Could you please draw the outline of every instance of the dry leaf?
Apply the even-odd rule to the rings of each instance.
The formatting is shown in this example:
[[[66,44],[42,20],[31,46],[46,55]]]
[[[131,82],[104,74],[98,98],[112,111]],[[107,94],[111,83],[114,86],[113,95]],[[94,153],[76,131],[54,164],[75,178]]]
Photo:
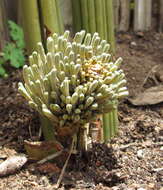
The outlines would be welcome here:
[[[131,99],[133,98],[127,99],[134,105],[138,105],[136,106],[143,105],[152,105],[157,104],[163,102],[163,85],[159,85],[161,86],[152,87],[146,90],[142,93],[138,94],[135,98]]]
[[[30,159],[35,160],[40,160],[48,156],[49,155],[50,155],[63,149],[63,146],[57,141],[45,141],[41,142],[37,141],[37,142],[24,141],[25,148],[27,152],[28,156],[29,154]]]

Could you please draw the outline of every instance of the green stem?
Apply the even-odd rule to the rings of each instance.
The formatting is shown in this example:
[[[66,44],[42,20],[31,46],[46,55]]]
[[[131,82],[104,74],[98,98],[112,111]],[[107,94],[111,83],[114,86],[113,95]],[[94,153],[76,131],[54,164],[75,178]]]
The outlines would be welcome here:
[[[56,0],[51,0],[45,1],[47,0],[41,0],[41,9],[43,20],[44,25],[46,32],[47,37],[55,32],[58,33],[59,33],[59,24],[58,20],[57,11]]]
[[[113,112],[112,110],[109,114],[110,126],[109,125],[110,131],[110,135],[111,133],[110,137],[111,135],[110,140],[114,135],[114,123]]]
[[[20,3],[21,8],[22,12],[21,11],[22,19],[22,23],[25,36],[26,43],[26,47],[29,55],[32,51],[36,50],[37,44],[37,43],[41,41],[41,35],[40,24],[38,11],[38,7],[37,0],[21,0]]]
[[[105,113],[107,114],[103,114],[103,138],[104,142],[108,142],[106,141],[110,140],[111,136],[110,127],[110,116],[109,118],[110,114],[111,113]]]
[[[80,0],[72,0],[72,8],[73,20],[73,24],[74,32],[79,32],[80,31],[82,27],[81,10]]]
[[[4,1],[0,1],[0,52],[2,51],[5,46],[6,41],[9,40],[8,31],[7,23],[7,19],[6,10],[5,3]]]
[[[114,107],[116,107],[113,110],[108,113],[104,114],[103,115],[103,134],[104,142],[106,142],[112,138],[114,136],[115,136],[118,130],[118,115],[117,106],[116,104],[118,103],[115,103]]]
[[[96,32],[96,24],[95,9],[95,5],[94,0],[88,0],[88,17],[89,21],[88,19],[89,25],[89,30],[91,31],[88,31],[92,34]]]
[[[111,0],[105,0],[106,6],[106,13],[107,29],[107,39],[111,46],[111,50],[114,55],[115,53],[115,42],[114,27],[114,22],[113,7],[113,1]]]
[[[38,1],[38,10],[40,23],[41,35],[43,47],[46,49],[46,39],[44,33],[44,28],[43,17],[41,7],[41,3],[42,2]],[[22,0],[18,0],[20,1]]]
[[[87,33],[88,32],[89,32],[88,16],[88,10],[87,1],[89,0],[80,0],[81,4],[81,8],[82,18],[82,29],[85,29]]]
[[[103,0],[95,0],[95,12],[96,18],[95,16],[96,20],[96,29],[102,39],[104,39],[104,27],[103,12]]]
[[[77,134],[77,139],[78,143],[77,146],[78,150],[83,151],[83,152],[87,151],[87,144],[88,146],[87,138],[88,136],[87,131],[89,127],[89,126],[88,122],[86,125],[85,123],[85,126],[79,128],[79,130]]]
[[[103,23],[104,31],[104,39],[107,40],[107,23],[106,10],[106,2],[107,1],[103,0],[103,17],[104,25]]]
[[[61,10],[59,2],[59,0],[56,0],[57,16],[59,28],[59,34],[63,34],[64,30],[63,20],[62,17]]]
[[[104,141],[106,142],[112,137],[116,134],[117,130],[118,122],[117,108],[108,113],[104,114],[103,115],[103,128],[104,134],[103,132],[104,137]],[[113,11],[113,4],[112,0],[105,0],[105,4],[104,4],[106,11],[105,9],[106,15],[106,29],[104,30],[107,30],[107,39],[111,46],[111,50],[114,55],[115,51],[115,43],[114,28]]]
[[[112,111],[113,118],[114,132],[114,136],[118,131],[118,123],[119,125],[118,116],[118,108],[116,108]]]
[[[44,138],[46,141],[51,141],[55,140],[54,129],[54,127],[49,119],[42,115],[40,115],[40,118],[41,126]]]

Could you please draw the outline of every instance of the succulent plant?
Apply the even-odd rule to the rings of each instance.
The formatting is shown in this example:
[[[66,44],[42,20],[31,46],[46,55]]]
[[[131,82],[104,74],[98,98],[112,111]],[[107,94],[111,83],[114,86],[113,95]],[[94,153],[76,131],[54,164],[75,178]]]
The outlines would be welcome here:
[[[53,122],[54,127],[56,131],[65,127],[69,127],[75,130],[79,128],[100,114],[107,113],[113,109],[116,102],[128,94],[127,88],[125,86],[126,82],[124,73],[119,67],[123,58],[119,58],[114,62],[111,61],[111,55],[108,53],[110,46],[105,40],[101,40],[98,33],[90,34],[83,31],[77,33],[71,41],[69,35],[69,31],[65,31],[65,33],[61,36],[55,33],[47,39],[47,54],[40,42],[37,46],[37,51],[33,52],[29,58],[30,66],[25,65],[23,69],[23,76],[25,84],[19,82],[19,91],[28,101],[30,106]]]

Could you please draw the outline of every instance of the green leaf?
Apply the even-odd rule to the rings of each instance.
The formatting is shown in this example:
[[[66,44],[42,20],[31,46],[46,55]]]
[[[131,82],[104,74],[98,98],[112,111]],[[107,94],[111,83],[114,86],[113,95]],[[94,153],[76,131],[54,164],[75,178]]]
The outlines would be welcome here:
[[[16,47],[14,43],[7,43],[3,50],[4,56],[3,57],[4,61],[8,61],[12,59],[11,56],[12,52]]]
[[[23,50],[18,49],[14,49],[14,50],[11,55],[12,59],[11,58],[10,63],[13,67],[18,68],[22,67],[24,65],[25,59],[23,54]]]
[[[9,27],[9,32],[12,39],[12,40],[16,42],[16,46],[19,48],[22,48],[22,50],[25,46],[24,40],[24,36],[22,28],[12,21],[10,20],[8,21]]]
[[[1,66],[0,67],[0,76],[4,76],[6,72],[4,68]]]
[[[24,52],[24,50],[17,48],[15,44],[13,43],[7,43],[5,47],[4,48],[4,57],[3,57],[5,61],[10,61],[11,66],[16,67],[14,68],[19,68],[23,66],[25,61]]]
[[[4,60],[0,59],[0,76],[3,77],[7,77],[7,75],[6,71],[3,66],[3,61]]]
[[[3,57],[0,57],[0,67],[3,63],[4,65],[4,61]]]
[[[6,77],[7,76],[8,76],[5,69],[3,65],[4,65],[6,61],[9,61],[11,66],[15,68],[19,68],[23,66],[25,62],[24,50],[25,46],[24,40],[24,36],[22,28],[12,21],[9,20],[8,23],[9,27],[9,31],[12,42],[7,42],[0,56],[0,76]]]

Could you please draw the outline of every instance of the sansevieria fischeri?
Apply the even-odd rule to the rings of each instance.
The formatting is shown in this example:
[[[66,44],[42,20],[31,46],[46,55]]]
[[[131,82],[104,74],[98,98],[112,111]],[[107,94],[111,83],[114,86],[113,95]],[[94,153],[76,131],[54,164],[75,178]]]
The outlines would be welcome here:
[[[56,138],[63,131],[69,129],[69,135],[71,136],[78,132],[84,125],[94,119],[100,114],[107,113],[113,110],[118,100],[128,95],[126,84],[125,76],[123,72],[119,67],[122,61],[122,58],[118,58],[115,62],[111,61],[111,56],[109,52],[110,45],[105,40],[101,40],[98,33],[91,34],[84,31],[78,32],[72,40],[70,40],[69,31],[65,31],[63,35],[59,36],[55,33],[47,39],[47,53],[40,42],[37,46],[37,51],[33,52],[29,58],[30,66],[25,65],[23,69],[24,84],[20,82],[19,85],[19,91],[28,101],[30,106],[39,112],[43,116],[47,117],[53,123],[54,131]]]

